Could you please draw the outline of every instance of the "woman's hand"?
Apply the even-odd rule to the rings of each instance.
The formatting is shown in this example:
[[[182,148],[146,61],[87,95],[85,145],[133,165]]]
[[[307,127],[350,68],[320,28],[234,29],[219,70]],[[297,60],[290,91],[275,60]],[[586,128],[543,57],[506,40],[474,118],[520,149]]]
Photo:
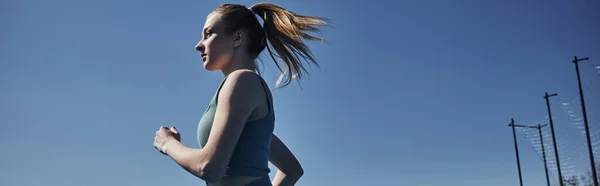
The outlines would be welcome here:
[[[154,147],[162,153],[166,155],[167,153],[167,149],[169,145],[169,143],[173,141],[174,140],[178,140],[176,141],[180,142],[180,134],[173,125],[170,129],[164,126],[161,126],[159,130],[156,133],[156,135],[154,141]]]

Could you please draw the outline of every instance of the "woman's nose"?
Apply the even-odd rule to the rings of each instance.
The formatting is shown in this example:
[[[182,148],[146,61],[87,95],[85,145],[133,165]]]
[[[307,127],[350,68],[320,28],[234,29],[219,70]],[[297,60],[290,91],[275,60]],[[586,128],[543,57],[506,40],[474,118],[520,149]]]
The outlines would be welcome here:
[[[205,49],[204,45],[200,43],[198,43],[195,48],[195,50],[200,52],[203,53],[204,53],[204,49]]]

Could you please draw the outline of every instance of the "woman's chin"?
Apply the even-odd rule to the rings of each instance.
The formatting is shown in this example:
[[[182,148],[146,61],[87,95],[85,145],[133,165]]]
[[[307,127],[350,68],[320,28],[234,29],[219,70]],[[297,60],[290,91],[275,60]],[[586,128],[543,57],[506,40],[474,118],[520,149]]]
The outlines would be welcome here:
[[[210,71],[215,71],[220,69],[215,68],[215,66],[210,63],[206,62],[204,62],[203,65],[204,69]]]

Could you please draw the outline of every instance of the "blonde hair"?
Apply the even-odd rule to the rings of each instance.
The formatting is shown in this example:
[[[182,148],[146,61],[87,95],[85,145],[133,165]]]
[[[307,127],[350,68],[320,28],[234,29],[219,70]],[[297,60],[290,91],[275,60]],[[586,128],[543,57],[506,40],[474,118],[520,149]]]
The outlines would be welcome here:
[[[304,75],[308,73],[302,61],[306,61],[319,67],[309,47],[305,44],[304,40],[319,41],[323,42],[323,39],[311,35],[305,32],[320,32],[317,26],[328,26],[329,19],[320,17],[297,14],[276,5],[269,3],[257,3],[248,8],[242,5],[232,4],[223,4],[214,11],[220,13],[227,26],[226,32],[232,33],[237,30],[242,29],[247,32],[249,40],[248,51],[251,56],[255,58],[266,48],[281,73],[276,84],[277,87],[284,87],[288,85],[295,79],[300,80]],[[261,27],[255,14],[262,18],[264,25]],[[276,58],[283,60],[283,69],[280,63]],[[269,42],[271,46],[267,45]]]

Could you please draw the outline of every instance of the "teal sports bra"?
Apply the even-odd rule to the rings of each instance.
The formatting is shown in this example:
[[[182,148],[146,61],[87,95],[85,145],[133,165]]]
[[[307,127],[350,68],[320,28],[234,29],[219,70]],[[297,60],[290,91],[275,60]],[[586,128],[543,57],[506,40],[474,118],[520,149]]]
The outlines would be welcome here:
[[[269,160],[271,135],[273,134],[275,117],[272,101],[272,95],[264,79],[257,74],[258,78],[260,78],[263,88],[267,96],[267,100],[269,107],[268,113],[264,118],[246,123],[232,155],[226,171],[226,176],[252,176],[268,178],[270,170],[268,166]],[[217,106],[218,95],[227,77],[225,77],[220,84],[207,109],[204,113],[198,125],[197,138],[201,148],[202,148],[206,145],[211,129],[215,115]]]

